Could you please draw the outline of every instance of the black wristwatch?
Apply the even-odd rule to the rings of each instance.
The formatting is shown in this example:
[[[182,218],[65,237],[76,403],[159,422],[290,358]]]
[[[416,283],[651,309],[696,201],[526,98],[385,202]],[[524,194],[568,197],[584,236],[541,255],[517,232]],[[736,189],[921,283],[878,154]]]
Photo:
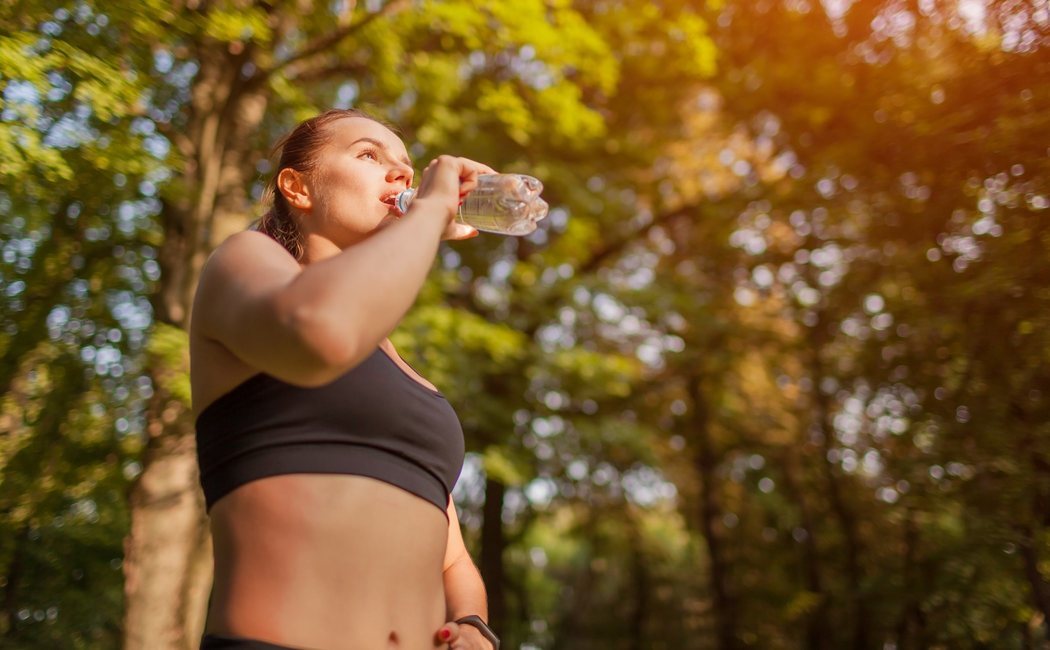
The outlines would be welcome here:
[[[500,640],[479,615],[469,615],[456,620],[456,624],[465,624],[470,625],[478,629],[484,638],[490,642],[493,646],[494,650],[499,650],[500,644]]]

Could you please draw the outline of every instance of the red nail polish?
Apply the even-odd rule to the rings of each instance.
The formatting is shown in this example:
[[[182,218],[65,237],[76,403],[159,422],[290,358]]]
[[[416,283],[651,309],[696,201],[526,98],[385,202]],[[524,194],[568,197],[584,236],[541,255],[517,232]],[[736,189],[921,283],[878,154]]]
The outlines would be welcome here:
[[[451,631],[447,629],[443,629],[440,633],[440,636],[443,641],[447,641],[451,636]]]

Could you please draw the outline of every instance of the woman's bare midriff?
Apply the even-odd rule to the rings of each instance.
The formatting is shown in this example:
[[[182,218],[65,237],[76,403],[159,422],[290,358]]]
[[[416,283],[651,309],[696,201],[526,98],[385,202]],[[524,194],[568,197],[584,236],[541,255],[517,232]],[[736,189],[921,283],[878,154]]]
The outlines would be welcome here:
[[[434,647],[434,635],[445,620],[442,568],[448,529],[446,517],[436,506],[395,486],[366,477],[343,475],[299,475],[273,476],[248,483],[219,500],[210,511],[215,561],[215,578],[207,628],[209,633],[248,637],[293,647],[322,650],[406,648],[416,650]]]

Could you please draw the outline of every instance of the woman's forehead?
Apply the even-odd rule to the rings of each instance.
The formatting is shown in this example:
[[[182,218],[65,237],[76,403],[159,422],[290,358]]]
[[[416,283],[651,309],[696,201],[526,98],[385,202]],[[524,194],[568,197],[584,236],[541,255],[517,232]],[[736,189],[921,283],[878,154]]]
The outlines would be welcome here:
[[[331,125],[334,131],[333,140],[336,144],[343,146],[349,146],[362,139],[377,141],[398,157],[407,156],[407,149],[399,137],[389,129],[380,123],[368,118],[355,116],[339,120]]]

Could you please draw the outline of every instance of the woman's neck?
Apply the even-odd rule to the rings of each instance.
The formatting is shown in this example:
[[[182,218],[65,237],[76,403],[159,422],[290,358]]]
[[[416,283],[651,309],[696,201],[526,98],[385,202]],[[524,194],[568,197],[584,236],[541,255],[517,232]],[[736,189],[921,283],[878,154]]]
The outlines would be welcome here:
[[[300,262],[303,266],[324,260],[339,254],[341,250],[335,243],[328,239],[315,234],[306,234],[304,237],[303,256]]]

